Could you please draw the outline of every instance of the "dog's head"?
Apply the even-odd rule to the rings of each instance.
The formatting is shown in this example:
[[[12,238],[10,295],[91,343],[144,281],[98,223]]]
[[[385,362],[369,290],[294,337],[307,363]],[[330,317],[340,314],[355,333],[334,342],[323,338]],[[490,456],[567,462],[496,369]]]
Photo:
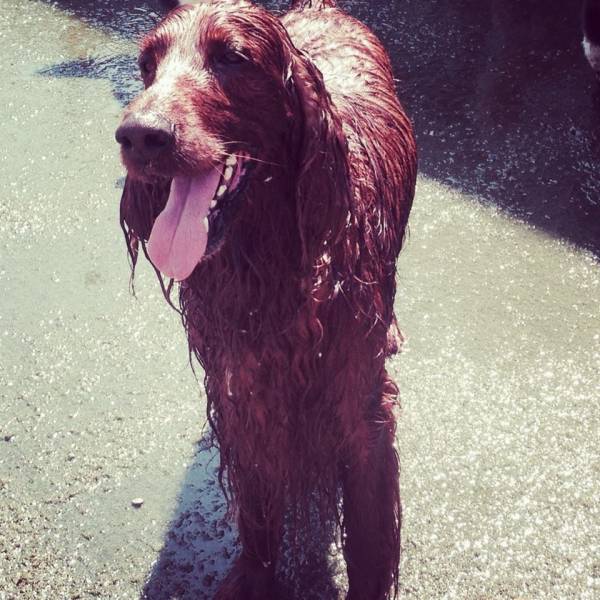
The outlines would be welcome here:
[[[139,65],[145,88],[126,109],[116,135],[128,174],[121,210],[130,245],[140,239],[148,242],[148,255],[161,272],[177,280],[185,280],[203,258],[219,250],[231,224],[244,207],[247,188],[269,181],[272,175],[282,175],[281,165],[294,164],[298,175],[304,170],[301,155],[306,154],[311,139],[322,130],[323,102],[330,102],[324,91],[320,74],[294,47],[280,21],[264,9],[245,0],[222,0],[176,7],[141,43]],[[297,174],[285,173],[289,179]]]

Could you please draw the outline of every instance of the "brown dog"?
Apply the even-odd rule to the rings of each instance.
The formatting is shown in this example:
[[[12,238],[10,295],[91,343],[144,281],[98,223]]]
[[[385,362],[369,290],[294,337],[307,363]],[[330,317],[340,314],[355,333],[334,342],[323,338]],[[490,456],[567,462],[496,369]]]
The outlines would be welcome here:
[[[222,482],[237,509],[242,550],[234,568],[220,588],[218,599],[267,599],[273,597],[274,573],[284,514],[289,507],[299,522],[306,518],[310,502],[316,501],[322,517],[342,524],[351,600],[387,599],[397,587],[400,546],[400,508],[397,455],[394,446],[397,387],[385,370],[385,359],[398,348],[394,311],[396,259],[402,244],[415,187],[416,153],[411,127],[397,99],[389,60],[378,39],[363,25],[337,8],[332,0],[296,1],[282,20],[246,0],[222,0],[178,7],[143,41],[139,63],[146,89],[127,108],[117,134],[128,176],[121,204],[121,219],[134,265],[140,243],[157,269],[180,284],[180,305],[191,348],[204,369],[209,419],[220,449]]]

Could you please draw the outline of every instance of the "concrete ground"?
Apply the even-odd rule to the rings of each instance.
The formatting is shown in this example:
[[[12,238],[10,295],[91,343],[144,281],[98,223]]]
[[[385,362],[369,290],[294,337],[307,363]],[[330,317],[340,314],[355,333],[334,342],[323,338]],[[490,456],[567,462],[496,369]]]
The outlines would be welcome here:
[[[596,599],[600,592],[600,99],[579,47],[578,1],[418,0],[391,2],[341,2],[375,29],[387,45],[395,65],[401,97],[415,124],[422,161],[409,238],[399,264],[397,314],[409,344],[390,366],[401,385],[403,410],[399,430],[405,515],[401,594],[414,599]],[[123,103],[135,92],[134,40],[153,24],[155,8],[134,1],[0,1],[0,599],[208,598],[235,553],[235,533],[223,519],[224,502],[215,483],[216,457],[203,447],[204,396],[188,365],[186,342],[176,314],[165,304],[152,272],[144,265],[138,270],[136,299],[129,294],[129,269],[117,220],[122,172],[113,135]],[[343,578],[335,568],[316,578],[308,559],[293,573],[283,572],[286,599],[331,599]]]

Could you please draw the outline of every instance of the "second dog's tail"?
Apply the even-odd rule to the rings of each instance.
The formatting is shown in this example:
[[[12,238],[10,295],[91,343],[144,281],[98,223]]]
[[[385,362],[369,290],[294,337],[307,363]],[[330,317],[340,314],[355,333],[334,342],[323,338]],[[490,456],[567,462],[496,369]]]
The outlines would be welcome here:
[[[292,0],[291,4],[291,8],[301,10],[307,8],[323,9],[324,8],[337,6],[336,0]]]

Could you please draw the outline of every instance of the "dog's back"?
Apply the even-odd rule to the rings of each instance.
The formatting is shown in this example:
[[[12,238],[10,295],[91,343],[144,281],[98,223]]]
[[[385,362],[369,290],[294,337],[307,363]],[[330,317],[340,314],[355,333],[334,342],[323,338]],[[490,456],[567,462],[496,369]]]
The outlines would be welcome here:
[[[378,39],[364,24],[341,11],[333,0],[299,0],[282,20],[295,46],[306,54],[322,73],[326,89],[342,122],[352,159],[350,163],[354,182],[360,184],[354,192],[373,227],[373,234],[381,233],[381,222],[385,220],[386,230],[392,239],[374,234],[374,245],[384,244],[382,260],[395,259],[401,247],[414,189],[405,187],[413,181],[415,149],[410,124],[397,98],[392,70],[387,53]]]

